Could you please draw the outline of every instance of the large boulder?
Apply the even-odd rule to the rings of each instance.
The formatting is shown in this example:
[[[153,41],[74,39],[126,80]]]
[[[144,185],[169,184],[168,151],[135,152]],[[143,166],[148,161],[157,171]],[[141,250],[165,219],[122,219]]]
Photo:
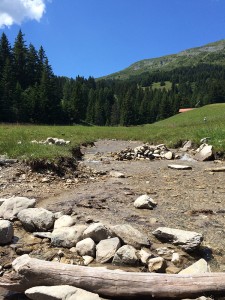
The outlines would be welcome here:
[[[130,225],[128,224],[122,224],[120,225],[116,225],[111,227],[111,229],[115,235],[116,236],[120,238],[124,244],[127,244],[132,246],[136,248],[137,249],[141,249],[142,246],[149,246],[150,244],[150,242],[146,236],[136,229]]]
[[[91,238],[87,238],[85,239],[80,241],[76,244],[76,248],[77,252],[80,256],[88,256],[95,257],[96,244],[95,243]]]
[[[13,237],[13,232],[14,234],[13,227],[13,226],[11,222],[7,220],[0,220],[0,245],[4,245],[10,243]]]
[[[115,237],[116,238],[112,238],[100,241],[96,248],[96,261],[100,263],[105,263],[111,261],[114,256],[116,252],[121,246],[119,238]]]
[[[187,251],[191,251],[196,249],[201,243],[203,239],[203,238],[202,234],[190,231],[187,231],[178,229],[174,229],[166,227],[158,227],[153,233],[157,238],[164,241],[169,242],[175,245],[178,245],[182,248]]]
[[[72,286],[66,285],[62,285],[58,286],[43,286],[33,287],[25,291],[25,295],[30,299],[35,300],[97,300],[101,299],[98,295]]]
[[[24,197],[10,197],[12,198],[5,199],[5,200],[0,207],[0,217],[4,219],[12,220],[16,218],[18,214],[21,210],[34,207],[36,203],[36,201],[35,199],[31,199]]]
[[[84,230],[86,229],[86,225],[75,225],[71,227],[64,227],[56,229],[53,230],[51,238],[51,242],[52,246],[58,247],[62,247],[69,248],[73,247],[81,240],[82,240]]]
[[[88,237],[93,239],[96,243],[101,241],[102,240],[112,237],[112,233],[111,232],[106,226],[99,222],[98,223],[94,223],[92,224],[84,231],[83,236],[84,238],[88,238]]]
[[[54,219],[55,221],[54,215],[52,212],[47,210],[43,208],[28,208],[19,212],[17,216],[19,220],[20,220],[23,226],[26,230],[31,232],[38,231],[46,231],[53,228],[54,223]]]
[[[143,209],[153,209],[157,204],[157,202],[152,199],[152,198],[145,194],[140,196],[135,200],[134,205],[136,208]]]
[[[57,219],[54,224],[54,229],[65,227],[70,227],[74,225],[75,223],[75,222],[74,218],[68,215],[63,215]]]
[[[112,263],[115,265],[125,265],[134,266],[138,265],[139,261],[139,260],[136,253],[136,249],[132,246],[128,245],[125,245],[118,249],[114,256],[113,261]]]

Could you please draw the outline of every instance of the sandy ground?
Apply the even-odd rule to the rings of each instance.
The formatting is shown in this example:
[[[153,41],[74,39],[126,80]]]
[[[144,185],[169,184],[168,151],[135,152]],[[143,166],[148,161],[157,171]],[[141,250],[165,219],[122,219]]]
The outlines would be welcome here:
[[[152,234],[153,230],[160,226],[164,226],[199,232],[204,235],[204,248],[200,254],[202,257],[209,258],[210,248],[212,252],[212,256],[209,262],[212,271],[225,271],[225,234],[224,230],[225,220],[225,173],[204,171],[208,168],[225,166],[225,162],[203,162],[178,160],[172,161],[162,160],[146,161],[117,161],[111,156],[111,152],[120,151],[128,146],[133,148],[142,142],[111,141],[97,141],[94,147],[84,148],[85,156],[83,164],[97,171],[81,178],[67,178],[59,179],[49,175],[39,175],[31,173],[28,168],[18,164],[8,167],[3,167],[0,172],[0,197],[7,197],[15,195],[33,197],[38,200],[38,206],[54,211],[71,210],[76,213],[79,222],[85,222],[89,220],[98,221],[108,224],[130,223],[135,227],[146,233],[151,241],[156,242]],[[139,196],[146,193],[151,196],[159,204],[152,210],[138,210],[133,205],[134,200]],[[172,163],[192,166],[192,170],[181,171],[169,169],[167,165]],[[113,170],[125,173],[125,178],[114,178],[108,174]],[[23,299],[14,297],[9,299]]]

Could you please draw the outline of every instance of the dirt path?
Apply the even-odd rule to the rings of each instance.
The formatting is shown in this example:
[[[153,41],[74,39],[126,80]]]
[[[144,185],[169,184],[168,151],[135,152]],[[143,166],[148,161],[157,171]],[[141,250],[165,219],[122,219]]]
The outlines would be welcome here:
[[[135,227],[147,233],[150,239],[156,242],[151,232],[159,226],[164,226],[200,232],[204,234],[204,245],[212,249],[213,258],[209,261],[212,271],[225,271],[225,234],[224,230],[225,220],[225,188],[224,183],[225,173],[214,173],[205,171],[206,168],[215,167],[216,162],[176,161],[157,160],[151,161],[116,161],[109,153],[119,151],[129,146],[133,148],[141,144],[140,142],[135,142],[111,141],[99,141],[95,143],[95,147],[85,149],[85,159],[84,164],[95,170],[97,174],[106,174],[99,176],[90,176],[77,182],[70,179],[56,180],[49,182],[43,182],[43,176],[38,180],[30,181],[33,175],[23,172],[29,180],[22,179],[21,183],[9,181],[7,186],[0,191],[0,197],[16,195],[34,197],[38,199],[38,206],[57,211],[72,209],[76,214],[79,222],[98,221],[109,224],[131,223]],[[154,210],[139,210],[134,208],[133,203],[136,198],[146,193],[159,203]],[[190,165],[192,170],[181,171],[169,169],[167,165],[172,163]],[[108,175],[111,170],[119,171],[125,173],[125,178],[115,178]],[[6,168],[1,176],[2,181],[6,180]],[[218,163],[218,167],[224,166],[225,163]]]

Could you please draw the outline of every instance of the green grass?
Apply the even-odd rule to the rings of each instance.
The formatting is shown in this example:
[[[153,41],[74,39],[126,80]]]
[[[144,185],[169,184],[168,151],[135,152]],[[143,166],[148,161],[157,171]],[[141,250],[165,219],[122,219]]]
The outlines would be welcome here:
[[[171,90],[172,86],[172,82],[168,81],[165,81],[165,85],[163,86],[161,86],[161,82],[156,82],[152,84],[152,89],[161,89],[161,90],[165,89],[168,90],[166,91]]]
[[[199,145],[200,139],[207,136],[211,138],[210,141],[214,146],[216,150],[225,151],[225,104],[210,105],[177,115],[159,122],[142,126],[128,127],[106,127],[64,126],[47,126],[25,125],[0,125],[0,155],[7,155],[8,157],[24,159],[31,158],[44,158],[53,159],[59,156],[71,156],[71,149],[74,147],[83,143],[92,142],[98,139],[138,140],[143,142],[158,143],[164,143],[171,148],[180,140],[184,141],[190,139]],[[32,140],[44,140],[50,136],[72,141],[70,145],[65,146],[30,144]],[[206,117],[207,121],[205,123],[203,118]]]

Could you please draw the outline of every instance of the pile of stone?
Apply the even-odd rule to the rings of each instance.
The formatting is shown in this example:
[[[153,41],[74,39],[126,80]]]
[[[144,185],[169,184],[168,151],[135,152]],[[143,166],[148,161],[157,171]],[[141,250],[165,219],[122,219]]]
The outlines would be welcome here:
[[[135,228],[128,224],[124,224],[108,226],[100,222],[89,224],[76,224],[76,220],[73,215],[65,215],[62,213],[54,213],[43,208],[35,208],[36,200],[23,197],[12,197],[8,199],[1,199],[0,214],[0,245],[11,244],[13,237],[13,221],[20,222],[25,230],[32,233],[35,236],[49,241],[48,243],[53,247],[65,249],[58,252],[58,255],[53,255],[52,259],[62,262],[71,263],[71,257],[76,255],[80,256],[81,264],[88,265],[93,261],[100,263],[110,263],[122,266],[141,266],[146,268],[150,272],[172,272],[177,273],[183,269],[183,259],[179,259],[180,255],[184,255],[183,251],[193,251],[199,247],[203,239],[202,235],[198,233],[163,227],[159,228],[152,233],[158,239],[174,245],[170,249],[166,247],[153,250],[151,248],[152,244],[147,236]],[[143,197],[147,204],[155,206],[157,204],[145,194],[135,201],[139,202]],[[64,252],[70,252],[70,258],[66,259]],[[32,247],[28,252],[32,252]],[[179,245],[179,249],[175,248]]]
[[[62,139],[50,137],[49,137],[45,140],[38,141],[36,140],[32,140],[31,143],[33,144],[37,144],[52,145],[59,145],[61,146],[70,144],[70,141]]]
[[[175,158],[175,153],[167,148],[165,144],[155,145],[157,146],[147,144],[143,144],[143,145],[137,147],[133,149],[131,148],[127,148],[117,153],[112,153],[112,156],[114,156],[116,160],[132,160],[134,159],[139,160],[148,159],[146,160],[160,159],[164,159],[171,160]]]

